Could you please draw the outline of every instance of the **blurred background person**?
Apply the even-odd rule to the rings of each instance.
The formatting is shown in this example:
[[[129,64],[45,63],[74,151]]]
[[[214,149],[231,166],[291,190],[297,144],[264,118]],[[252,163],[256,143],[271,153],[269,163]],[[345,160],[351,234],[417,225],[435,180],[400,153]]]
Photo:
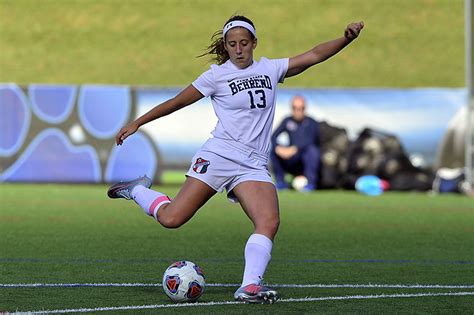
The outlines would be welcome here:
[[[303,180],[304,186],[299,190],[304,191],[313,191],[317,188],[320,166],[320,127],[318,122],[305,114],[306,102],[303,96],[298,95],[293,98],[291,102],[291,109],[292,115],[284,119],[274,132],[272,136],[272,144],[271,161],[273,170],[275,177],[277,189],[287,189],[289,186],[285,179],[286,172],[299,179],[304,176]],[[287,141],[280,141],[284,136]]]

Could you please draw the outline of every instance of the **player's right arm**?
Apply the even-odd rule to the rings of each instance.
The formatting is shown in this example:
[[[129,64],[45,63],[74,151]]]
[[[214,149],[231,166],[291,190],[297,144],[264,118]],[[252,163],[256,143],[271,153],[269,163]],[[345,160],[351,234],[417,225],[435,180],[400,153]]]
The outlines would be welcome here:
[[[189,85],[176,96],[156,106],[152,109],[146,113],[135,120],[129,123],[120,129],[115,138],[116,144],[121,145],[126,138],[137,131],[139,127],[149,122],[172,113],[191,104],[192,104],[204,97],[193,85]]]

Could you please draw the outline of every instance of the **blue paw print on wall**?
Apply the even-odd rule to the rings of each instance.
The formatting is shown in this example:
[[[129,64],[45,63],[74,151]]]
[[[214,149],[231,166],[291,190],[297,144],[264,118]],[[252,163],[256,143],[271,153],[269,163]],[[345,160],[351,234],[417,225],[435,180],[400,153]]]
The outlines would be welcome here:
[[[113,148],[109,159],[105,173],[105,182],[114,182],[126,179],[132,179],[137,177],[137,174],[155,174],[156,172],[157,159],[153,145],[143,133],[138,132],[131,136],[121,146],[117,146]],[[135,155],[131,155],[132,151]]]
[[[134,114],[130,88],[126,86],[101,86],[87,85],[80,87],[72,85],[31,85],[27,88],[28,96],[17,84],[0,84],[0,108],[2,113],[0,120],[3,132],[0,136],[0,180],[15,182],[109,182],[129,179],[145,174],[159,181],[158,171],[159,157],[156,147],[148,136],[139,132],[132,136],[123,147],[114,147],[114,136],[123,124],[132,119]]]
[[[25,151],[21,156],[1,177],[3,181],[22,181],[45,182],[99,182],[101,179],[99,159],[96,152],[92,146],[88,145],[76,146],[72,145],[67,137],[60,129],[50,128],[42,131],[29,145]]]
[[[26,97],[20,88],[14,84],[5,84],[0,86],[0,123],[2,131],[0,134],[0,157],[9,157],[17,153],[24,142],[30,126],[31,115]]]
[[[130,90],[128,87],[98,86],[84,85],[81,89],[78,102],[79,117],[82,124],[88,131],[91,134],[98,138],[103,139],[114,137],[119,130],[129,119],[131,108],[131,101]]]
[[[73,111],[78,87],[71,85],[54,86],[33,84],[28,87],[28,92],[33,111],[39,119],[51,124],[59,124],[65,121]]]

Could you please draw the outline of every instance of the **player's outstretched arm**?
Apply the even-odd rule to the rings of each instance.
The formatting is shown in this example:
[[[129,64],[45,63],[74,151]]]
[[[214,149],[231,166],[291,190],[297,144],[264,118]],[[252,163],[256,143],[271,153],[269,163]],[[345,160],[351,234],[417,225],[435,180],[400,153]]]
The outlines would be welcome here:
[[[340,51],[357,37],[364,26],[364,22],[356,22],[348,25],[344,32],[344,36],[327,42],[321,43],[305,53],[289,58],[289,65],[286,77],[290,77],[298,74],[304,71],[308,68],[325,60],[331,57]]]
[[[149,122],[164,116],[168,115],[201,99],[204,96],[192,85],[190,85],[173,98],[166,101],[156,106],[152,109],[146,113],[135,120],[129,123],[120,129],[115,138],[116,144],[121,145],[126,138],[131,135],[137,131],[139,127]]]

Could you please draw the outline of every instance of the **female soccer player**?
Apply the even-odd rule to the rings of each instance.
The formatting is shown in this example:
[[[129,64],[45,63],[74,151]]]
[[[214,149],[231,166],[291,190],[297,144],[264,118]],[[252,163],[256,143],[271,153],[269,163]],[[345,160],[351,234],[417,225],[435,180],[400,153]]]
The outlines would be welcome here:
[[[125,139],[137,131],[140,126],[194,103],[204,97],[210,96],[218,121],[212,135],[193,158],[184,183],[177,195],[172,199],[161,193],[151,190],[151,180],[146,176],[127,182],[121,182],[111,186],[108,192],[108,197],[132,199],[143,208],[146,214],[153,217],[166,228],[176,228],[187,222],[213,195],[226,189],[228,198],[239,203],[256,228],[245,245],[245,264],[242,285],[233,295],[236,300],[252,303],[274,303],[279,297],[276,291],[262,284],[262,278],[270,260],[273,241],[279,226],[279,207],[277,194],[268,169],[270,141],[276,101],[276,88],[285,78],[296,75],[336,54],[357,37],[364,26],[363,22],[352,23],[347,26],[342,37],[320,44],[306,52],[290,58],[276,59],[261,58],[258,62],[253,59],[253,52],[257,46],[257,37],[254,22],[243,16],[233,16],[225,24],[222,30],[215,33],[207,54],[215,55],[216,63],[176,96],[155,107],[120,130],[115,138],[117,145],[121,145]]]

